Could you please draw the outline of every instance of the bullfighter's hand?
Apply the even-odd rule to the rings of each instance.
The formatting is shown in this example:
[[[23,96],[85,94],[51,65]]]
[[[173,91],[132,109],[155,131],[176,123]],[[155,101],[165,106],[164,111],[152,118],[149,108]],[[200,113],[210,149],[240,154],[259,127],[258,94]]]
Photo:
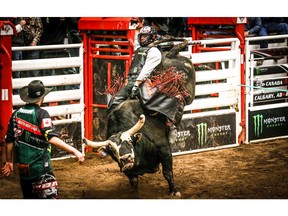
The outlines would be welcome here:
[[[2,169],[2,173],[6,176],[9,176],[12,172],[13,174],[13,163],[11,162],[6,162],[6,163]]]
[[[82,164],[84,162],[85,158],[85,154],[81,153],[82,154],[78,156],[78,160],[79,164]]]

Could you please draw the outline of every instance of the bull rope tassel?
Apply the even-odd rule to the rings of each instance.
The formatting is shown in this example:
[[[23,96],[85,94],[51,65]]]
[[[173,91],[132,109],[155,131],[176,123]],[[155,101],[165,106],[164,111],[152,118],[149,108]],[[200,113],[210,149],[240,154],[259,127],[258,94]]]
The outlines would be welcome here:
[[[185,85],[186,82],[183,73],[176,71],[176,67],[170,67],[163,73],[162,74],[151,77],[152,87],[156,87],[158,92],[181,101],[186,97],[190,96],[190,95],[184,85]]]
[[[105,88],[107,89],[103,92],[104,93],[98,92],[100,95],[109,94],[113,96],[114,95],[122,88],[123,84],[122,77],[118,74],[117,73],[117,77],[112,80],[112,83],[110,87],[109,88]]]

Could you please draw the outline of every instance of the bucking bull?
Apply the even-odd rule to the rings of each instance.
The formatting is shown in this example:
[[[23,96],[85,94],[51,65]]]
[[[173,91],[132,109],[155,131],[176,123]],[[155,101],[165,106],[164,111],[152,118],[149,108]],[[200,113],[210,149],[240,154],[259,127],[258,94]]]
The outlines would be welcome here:
[[[131,190],[136,197],[139,197],[138,188],[138,176],[147,173],[154,173],[158,171],[161,163],[163,176],[167,180],[169,187],[169,193],[174,196],[181,196],[181,193],[176,189],[173,174],[173,162],[171,149],[168,142],[166,126],[163,120],[163,115],[152,112],[145,107],[139,100],[132,100],[128,99],[109,112],[108,116],[107,135],[108,139],[105,141],[96,142],[83,138],[84,143],[93,148],[98,149],[105,148],[105,150],[118,164],[122,172],[129,178]],[[176,77],[180,75],[183,78],[181,83],[177,85],[174,84],[170,89],[177,86],[178,90],[178,100],[180,96],[185,105],[191,104],[195,96],[195,72],[193,64],[189,58],[179,55],[179,52],[185,48],[188,44],[187,40],[182,40],[182,42],[174,46],[171,50],[163,52],[161,64],[158,68],[158,75],[160,70],[162,75],[171,71],[174,73],[172,77]],[[150,90],[157,89],[158,94],[171,98],[167,91],[159,93],[160,86],[158,78],[158,84],[152,86]],[[161,87],[167,90],[168,82]],[[175,95],[175,90],[173,90]]]

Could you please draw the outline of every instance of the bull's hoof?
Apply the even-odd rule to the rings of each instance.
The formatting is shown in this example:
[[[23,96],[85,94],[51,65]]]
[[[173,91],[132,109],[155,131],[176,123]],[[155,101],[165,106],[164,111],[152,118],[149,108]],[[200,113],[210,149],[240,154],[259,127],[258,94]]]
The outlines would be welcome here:
[[[177,197],[181,197],[181,193],[178,191],[174,192],[172,192],[171,195]]]

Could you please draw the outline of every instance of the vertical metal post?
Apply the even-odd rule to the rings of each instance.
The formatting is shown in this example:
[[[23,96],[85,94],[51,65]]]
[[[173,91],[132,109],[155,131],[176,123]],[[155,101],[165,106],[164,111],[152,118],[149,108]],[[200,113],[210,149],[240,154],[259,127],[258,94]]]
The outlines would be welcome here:
[[[13,108],[12,103],[12,35],[16,32],[13,24],[8,21],[0,21],[0,32],[1,30],[0,37],[0,116],[0,151],[2,151],[2,147],[5,143],[5,137],[8,126],[9,120],[12,113]],[[2,159],[4,159],[3,156],[2,154]]]
[[[240,46],[239,46],[241,53],[240,65],[240,69],[241,77],[240,76],[241,82],[241,121],[240,125],[242,128],[242,130],[238,137],[238,143],[240,144],[245,142],[246,130],[246,104],[245,91],[246,93],[245,84],[246,83],[245,76],[245,45],[244,28],[244,24],[236,24],[235,31],[237,36],[240,41]]]

